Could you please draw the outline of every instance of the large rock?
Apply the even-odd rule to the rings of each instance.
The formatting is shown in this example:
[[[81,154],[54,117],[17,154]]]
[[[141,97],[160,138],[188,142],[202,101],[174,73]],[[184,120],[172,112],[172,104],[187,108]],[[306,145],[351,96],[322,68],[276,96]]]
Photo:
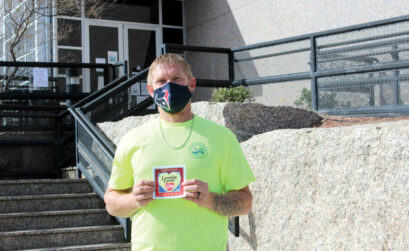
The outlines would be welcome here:
[[[249,216],[240,216],[241,238],[229,237],[229,250],[409,250],[409,120],[404,121],[323,129],[278,130],[255,136],[241,145],[258,180],[250,186],[254,196],[253,207]]]
[[[255,135],[273,130],[285,128],[302,128],[309,127],[320,122],[322,117],[313,112],[291,107],[270,107],[255,103],[223,103],[197,102],[192,104],[192,111],[199,116],[213,121],[229,128],[235,133],[239,141],[244,141]],[[159,115],[148,115],[146,116],[131,116],[117,122],[109,122],[99,123],[98,125],[107,136],[116,144],[117,144],[122,136],[129,130],[157,117]]]

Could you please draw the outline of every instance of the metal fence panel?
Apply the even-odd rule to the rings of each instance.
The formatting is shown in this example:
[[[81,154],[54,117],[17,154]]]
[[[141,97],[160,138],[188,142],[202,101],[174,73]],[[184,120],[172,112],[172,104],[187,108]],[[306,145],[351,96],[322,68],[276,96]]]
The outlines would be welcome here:
[[[243,79],[260,78],[270,76],[282,75],[287,74],[310,71],[310,43],[309,39],[299,41],[284,43],[285,44],[272,45],[260,48],[255,48],[250,50],[235,52],[235,80]]]

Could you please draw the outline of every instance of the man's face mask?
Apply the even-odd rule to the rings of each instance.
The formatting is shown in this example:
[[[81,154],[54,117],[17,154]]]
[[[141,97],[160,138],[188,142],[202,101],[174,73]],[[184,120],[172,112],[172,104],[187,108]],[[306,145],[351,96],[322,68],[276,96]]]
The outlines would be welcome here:
[[[165,111],[169,113],[176,113],[182,110],[187,104],[192,96],[188,86],[180,85],[172,82],[168,82],[167,84],[155,90],[154,91],[154,102],[159,106]]]

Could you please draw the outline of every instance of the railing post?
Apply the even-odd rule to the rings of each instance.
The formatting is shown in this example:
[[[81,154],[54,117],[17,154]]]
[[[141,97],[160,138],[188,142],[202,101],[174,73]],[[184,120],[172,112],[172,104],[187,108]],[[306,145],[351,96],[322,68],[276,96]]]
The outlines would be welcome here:
[[[75,160],[76,166],[76,176],[75,174],[76,179],[78,179],[82,178],[82,174],[79,168],[79,161],[78,144],[79,137],[78,134],[78,123],[76,118],[74,118],[75,124],[75,137],[75,154],[76,162]]]
[[[110,75],[109,73],[108,66],[106,66],[102,69],[104,69],[104,86],[106,85],[110,82],[109,75]]]
[[[400,70],[395,70],[394,73],[394,103],[395,105],[399,105],[402,103],[401,101],[399,76],[400,74]],[[399,61],[399,49],[396,42],[394,42],[392,47],[392,51],[391,55],[394,61]]]
[[[124,74],[127,75],[128,75],[128,62],[126,59],[124,62]]]
[[[61,169],[60,163],[62,159],[62,118],[63,117],[59,116],[55,118],[55,162],[55,167],[57,175],[60,176],[60,171],[61,173],[60,167]]]
[[[161,48],[161,52],[162,56],[164,54],[166,54],[166,44],[162,44]]]
[[[131,224],[132,226],[130,219],[131,218],[127,218],[126,220],[124,232],[124,236],[126,241],[130,242],[131,240]]]
[[[231,49],[230,52],[228,54],[228,62],[229,72],[229,76],[230,86],[232,86],[232,84],[235,78],[234,69],[234,53]]]
[[[316,38],[313,36],[310,37],[311,46],[310,59],[311,79],[311,97],[312,107],[314,111],[318,111],[319,104],[318,99],[318,97],[317,78],[315,74],[317,70],[316,59]]]
[[[116,73],[116,67],[114,66],[111,67],[112,73],[112,78],[113,80],[117,78]]]

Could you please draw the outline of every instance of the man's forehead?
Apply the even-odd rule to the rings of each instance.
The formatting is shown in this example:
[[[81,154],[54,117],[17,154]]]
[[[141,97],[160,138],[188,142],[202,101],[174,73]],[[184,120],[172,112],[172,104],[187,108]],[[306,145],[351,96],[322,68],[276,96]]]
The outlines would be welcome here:
[[[158,64],[154,70],[154,73],[157,74],[183,74],[185,73],[180,65],[176,64]]]
[[[156,70],[182,70],[182,68],[180,64],[159,64],[156,66]]]

